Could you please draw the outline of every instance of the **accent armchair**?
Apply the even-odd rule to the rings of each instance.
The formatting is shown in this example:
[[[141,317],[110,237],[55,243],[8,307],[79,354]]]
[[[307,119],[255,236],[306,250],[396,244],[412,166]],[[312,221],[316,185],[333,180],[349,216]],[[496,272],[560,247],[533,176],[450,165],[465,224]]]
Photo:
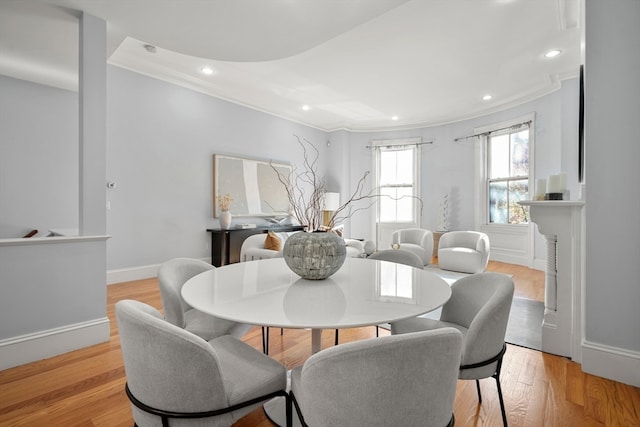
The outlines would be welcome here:
[[[392,233],[392,244],[399,244],[401,250],[405,250],[415,253],[422,261],[424,267],[430,263],[433,253],[434,240],[432,231],[418,228],[410,228],[406,229],[398,230]]]
[[[438,266],[440,269],[473,274],[485,271],[487,266],[490,254],[490,246],[488,236],[484,233],[473,231],[451,231],[442,235],[439,241],[438,254]]]

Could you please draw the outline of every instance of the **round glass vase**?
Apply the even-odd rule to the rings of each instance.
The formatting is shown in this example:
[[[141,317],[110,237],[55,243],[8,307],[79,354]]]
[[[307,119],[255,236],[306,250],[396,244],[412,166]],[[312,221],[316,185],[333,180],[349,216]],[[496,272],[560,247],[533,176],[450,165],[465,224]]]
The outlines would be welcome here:
[[[225,210],[220,212],[219,221],[221,230],[222,229],[228,229],[230,228],[232,216],[228,210]]]
[[[283,256],[288,267],[295,273],[304,279],[313,280],[320,280],[325,279],[338,271],[345,261],[346,255],[346,249],[344,240],[336,234],[332,232],[325,232],[318,231],[314,232],[299,232],[292,235],[286,240],[283,249]]]

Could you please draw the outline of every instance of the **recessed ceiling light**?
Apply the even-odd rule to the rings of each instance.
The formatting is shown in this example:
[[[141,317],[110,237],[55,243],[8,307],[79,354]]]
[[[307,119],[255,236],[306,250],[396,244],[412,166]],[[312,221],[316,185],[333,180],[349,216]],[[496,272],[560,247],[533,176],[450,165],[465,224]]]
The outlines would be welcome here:
[[[492,99],[492,95],[486,94],[488,95],[484,95],[482,99],[486,101],[487,101]]]
[[[307,111],[311,110],[310,109],[310,106],[308,105],[303,105],[302,108],[302,110]]]
[[[545,53],[544,56],[547,58],[553,58],[557,56],[561,53],[561,51],[557,49],[553,49],[555,50],[551,50]]]
[[[390,118],[394,121],[396,121],[400,118],[396,115],[395,115]]]
[[[206,75],[211,75],[215,72],[214,71],[211,67],[207,66],[205,66],[201,68],[201,72]]]

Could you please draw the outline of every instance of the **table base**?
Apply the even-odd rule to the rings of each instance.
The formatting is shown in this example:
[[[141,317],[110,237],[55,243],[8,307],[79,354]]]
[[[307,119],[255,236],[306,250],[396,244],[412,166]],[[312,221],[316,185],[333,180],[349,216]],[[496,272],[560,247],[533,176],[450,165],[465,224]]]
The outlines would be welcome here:
[[[267,417],[274,423],[281,427],[286,427],[286,402],[284,397],[276,397],[265,403],[263,406],[264,411]],[[292,411],[292,426],[295,427],[303,427],[296,413],[295,406]]]

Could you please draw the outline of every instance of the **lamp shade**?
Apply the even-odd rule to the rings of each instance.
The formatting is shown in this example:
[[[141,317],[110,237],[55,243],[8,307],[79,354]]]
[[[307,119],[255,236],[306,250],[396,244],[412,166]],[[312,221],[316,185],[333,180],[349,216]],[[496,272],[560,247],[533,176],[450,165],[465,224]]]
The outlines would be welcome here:
[[[340,193],[334,192],[325,192],[324,195],[324,210],[330,211],[334,211],[338,209],[340,205]]]

